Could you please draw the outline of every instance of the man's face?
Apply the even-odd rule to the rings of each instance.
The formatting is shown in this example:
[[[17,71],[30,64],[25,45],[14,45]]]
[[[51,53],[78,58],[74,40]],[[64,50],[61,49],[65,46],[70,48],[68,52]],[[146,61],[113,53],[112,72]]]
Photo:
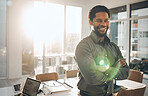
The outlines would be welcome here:
[[[93,23],[92,21],[91,24],[94,28],[95,33],[99,36],[102,37],[106,36],[106,34],[110,24],[108,14],[105,12],[99,12],[94,15],[97,16],[93,19]]]

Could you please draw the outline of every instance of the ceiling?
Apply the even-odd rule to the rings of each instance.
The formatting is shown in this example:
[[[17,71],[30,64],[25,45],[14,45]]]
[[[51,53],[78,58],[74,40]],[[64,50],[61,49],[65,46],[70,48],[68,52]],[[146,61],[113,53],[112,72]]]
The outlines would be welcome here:
[[[84,4],[88,5],[92,7],[92,6],[100,4],[103,5],[107,6],[108,8],[112,8],[121,6],[134,3],[144,1],[148,1],[146,0],[75,0],[75,1],[82,2]],[[74,0],[66,0],[68,1],[72,1]]]

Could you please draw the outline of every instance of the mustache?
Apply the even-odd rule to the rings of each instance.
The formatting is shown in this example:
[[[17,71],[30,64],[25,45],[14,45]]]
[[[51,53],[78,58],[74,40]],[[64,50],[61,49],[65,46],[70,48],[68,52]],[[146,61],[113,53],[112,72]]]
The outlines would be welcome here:
[[[108,26],[97,26],[97,30],[99,28],[106,28],[107,30]]]

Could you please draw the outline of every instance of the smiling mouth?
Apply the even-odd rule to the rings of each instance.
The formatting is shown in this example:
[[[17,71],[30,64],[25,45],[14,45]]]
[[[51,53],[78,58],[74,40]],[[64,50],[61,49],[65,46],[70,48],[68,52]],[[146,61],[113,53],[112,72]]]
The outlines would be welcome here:
[[[101,31],[106,31],[107,29],[107,27],[99,27],[98,29]]]

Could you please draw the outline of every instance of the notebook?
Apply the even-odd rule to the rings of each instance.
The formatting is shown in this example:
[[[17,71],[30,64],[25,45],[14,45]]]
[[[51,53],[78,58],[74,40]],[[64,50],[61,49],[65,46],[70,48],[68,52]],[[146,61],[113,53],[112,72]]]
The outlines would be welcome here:
[[[55,80],[51,81],[48,81],[44,82],[44,86],[43,91],[46,95],[50,94],[55,93],[66,91],[70,91],[72,89],[68,86],[67,86],[63,83],[59,81],[53,81]]]
[[[27,78],[23,89],[22,94],[24,96],[37,96],[38,90],[41,83],[42,82],[29,78]]]

